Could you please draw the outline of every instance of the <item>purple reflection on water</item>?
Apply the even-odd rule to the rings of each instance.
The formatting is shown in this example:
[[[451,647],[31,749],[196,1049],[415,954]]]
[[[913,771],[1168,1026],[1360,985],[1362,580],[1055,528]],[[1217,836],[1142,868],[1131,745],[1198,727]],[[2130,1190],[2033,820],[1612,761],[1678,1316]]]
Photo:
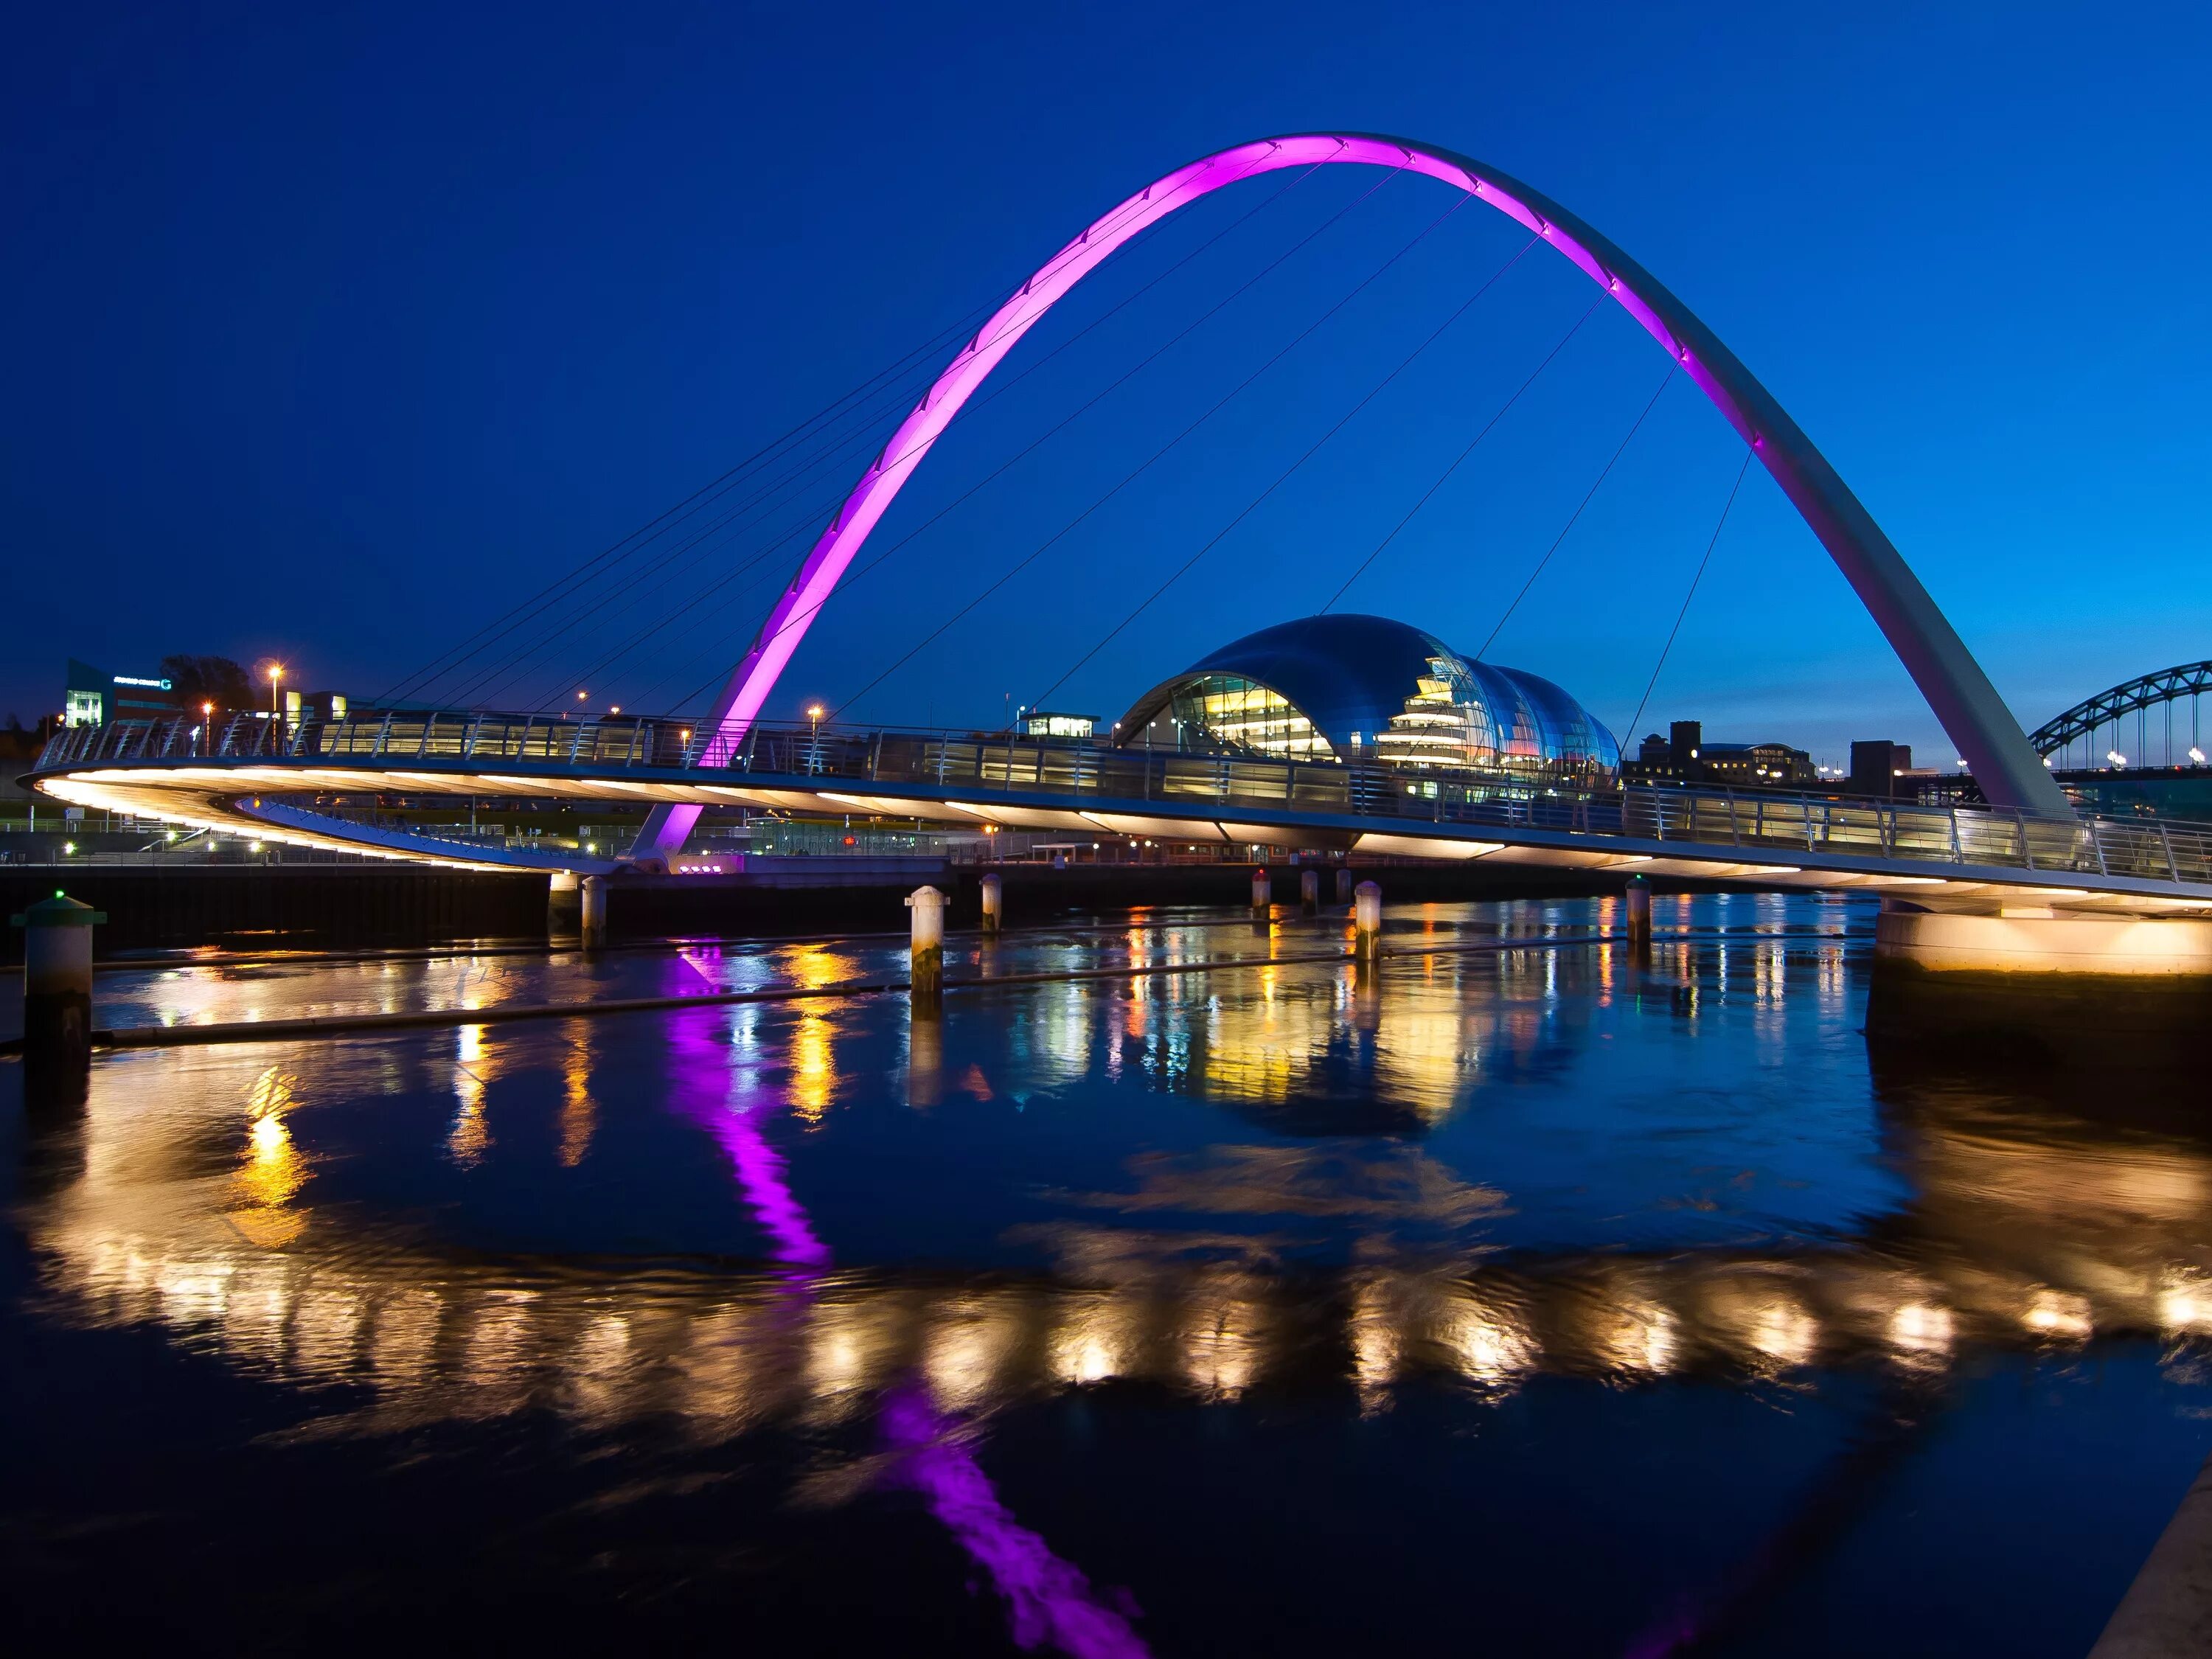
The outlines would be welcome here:
[[[1667,1659],[1696,1641],[1700,1632],[1697,1623],[1686,1609],[1676,1609],[1638,1636],[1624,1651],[1623,1659]]]
[[[884,1402],[881,1419],[887,1443],[900,1453],[898,1476],[923,1492],[933,1513],[989,1575],[1008,1608],[1012,1637],[1027,1650],[1048,1642],[1076,1659],[1141,1659],[1150,1652],[1122,1615],[1101,1603],[1083,1573],[1053,1553],[1038,1534],[1021,1525],[1000,1499],[967,1449],[952,1437],[953,1424],[935,1413],[918,1389],[893,1392]]]
[[[908,1389],[887,1395],[881,1411],[885,1440],[903,1455],[897,1462],[898,1476],[925,1492],[933,1512],[988,1574],[1008,1607],[1012,1636],[1026,1650],[1048,1641],[1074,1659],[1148,1659],[1148,1650],[1121,1614],[1098,1602],[1081,1571],[1054,1555],[1037,1534],[1020,1525],[1000,1499],[969,1451],[953,1437],[957,1423],[935,1413],[921,1393]],[[694,1104],[690,1114],[713,1133],[730,1157],[745,1199],[772,1241],[771,1255],[798,1269],[799,1302],[808,1298],[815,1274],[828,1268],[833,1258],[787,1183],[784,1161],[754,1121],[754,1109],[773,1098],[739,1084],[726,1103]]]
[[[810,1220],[792,1194],[785,1180],[783,1159],[754,1123],[749,1109],[734,1105],[727,1109],[702,1114],[704,1121],[730,1156],[744,1197],[772,1241],[772,1253],[779,1261],[799,1267],[826,1268],[831,1261],[830,1251],[813,1233]]]

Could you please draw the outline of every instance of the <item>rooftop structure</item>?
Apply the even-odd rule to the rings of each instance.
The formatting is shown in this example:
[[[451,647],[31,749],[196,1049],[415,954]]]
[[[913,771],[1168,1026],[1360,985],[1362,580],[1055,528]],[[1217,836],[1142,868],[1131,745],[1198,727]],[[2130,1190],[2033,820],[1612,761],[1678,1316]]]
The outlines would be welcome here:
[[[64,723],[70,726],[97,726],[118,719],[174,714],[182,706],[169,678],[157,675],[120,675],[94,667],[73,658],[67,661],[67,683],[64,691]]]
[[[1639,746],[1635,757],[1622,767],[1622,776],[1634,781],[1719,784],[1731,787],[1798,790],[1819,787],[1819,773],[1808,752],[1776,741],[1747,743],[1706,741],[1700,721],[1672,721],[1668,736],[1649,733]]]
[[[1613,736],[1561,687],[1533,674],[1474,660],[1411,625],[1375,616],[1317,616],[1275,625],[1224,646],[1139,697],[1115,728],[1115,741],[1125,747],[1221,748],[1282,758],[1382,764],[1404,769],[1474,772],[1523,784],[1581,787],[1613,782],[1620,757]]]

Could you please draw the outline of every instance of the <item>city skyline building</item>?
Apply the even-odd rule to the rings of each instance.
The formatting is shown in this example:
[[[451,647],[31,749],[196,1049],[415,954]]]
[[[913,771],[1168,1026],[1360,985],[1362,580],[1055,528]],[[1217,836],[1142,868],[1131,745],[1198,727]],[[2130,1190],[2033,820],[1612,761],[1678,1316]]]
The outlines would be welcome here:
[[[1313,617],[1279,624],[1231,641],[1139,697],[1115,729],[1115,741],[1126,746],[1211,748],[1284,758],[1487,774],[1512,783],[1553,787],[1610,785],[1620,774],[1620,746],[1611,732],[1561,686],[1523,671],[1481,662],[1412,625],[1379,617],[1343,615]]]

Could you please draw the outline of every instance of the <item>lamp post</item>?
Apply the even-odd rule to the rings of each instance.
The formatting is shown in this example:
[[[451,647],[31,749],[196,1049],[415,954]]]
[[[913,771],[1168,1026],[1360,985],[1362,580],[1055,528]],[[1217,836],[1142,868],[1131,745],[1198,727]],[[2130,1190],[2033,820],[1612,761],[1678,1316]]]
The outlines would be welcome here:
[[[278,688],[284,672],[282,663],[271,662],[268,671],[271,686],[272,715],[270,731],[271,753],[282,750],[283,735],[281,702]]]
[[[821,769],[818,732],[820,724],[824,714],[823,707],[819,702],[809,705],[807,712],[810,721],[810,742],[809,772],[817,772]]]
[[[200,753],[204,757],[212,754],[212,720],[215,706],[210,699],[202,703],[203,722],[200,737]]]

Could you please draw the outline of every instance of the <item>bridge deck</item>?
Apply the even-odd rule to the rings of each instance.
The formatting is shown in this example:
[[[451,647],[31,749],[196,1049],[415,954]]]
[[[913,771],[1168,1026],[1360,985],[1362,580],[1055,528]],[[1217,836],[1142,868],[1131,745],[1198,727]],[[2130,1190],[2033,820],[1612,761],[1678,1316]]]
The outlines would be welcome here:
[[[2150,908],[2212,907],[2212,826],[1844,799],[1816,795],[1641,787],[1568,793],[1527,781],[1360,766],[1124,749],[1095,743],[957,733],[757,727],[738,751],[720,754],[674,720],[591,721],[423,712],[275,728],[269,721],[231,722],[204,756],[185,721],[121,722],[59,734],[33,775],[47,793],[84,805],[308,844],[490,866],[612,870],[617,862],[568,853],[502,853],[349,822],[281,797],[371,792],[767,807],[806,813],[877,815],[968,826],[992,823],[1092,836],[1234,843],[1597,867],[1806,886],[1946,889],[1946,896],[2038,890],[2052,899]]]

